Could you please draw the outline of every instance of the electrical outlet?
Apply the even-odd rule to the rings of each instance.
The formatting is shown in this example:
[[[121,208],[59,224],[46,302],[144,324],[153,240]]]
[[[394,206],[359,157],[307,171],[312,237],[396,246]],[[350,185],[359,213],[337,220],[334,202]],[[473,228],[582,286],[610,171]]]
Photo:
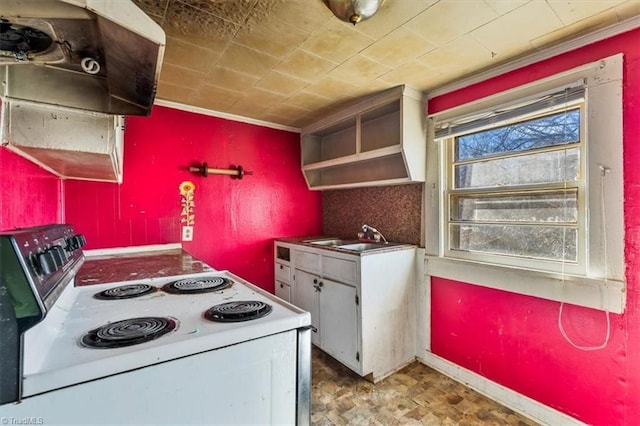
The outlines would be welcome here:
[[[193,226],[183,226],[182,229],[182,241],[192,241],[193,239]]]

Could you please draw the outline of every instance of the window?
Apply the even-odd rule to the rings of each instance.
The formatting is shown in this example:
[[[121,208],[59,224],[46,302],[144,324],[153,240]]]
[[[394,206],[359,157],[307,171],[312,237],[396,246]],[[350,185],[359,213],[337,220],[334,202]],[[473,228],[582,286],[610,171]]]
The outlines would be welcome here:
[[[617,55],[555,76],[438,113],[430,117],[425,214],[427,269],[429,275],[616,312],[624,311],[624,255],[622,175],[622,55]]]
[[[585,223],[586,207],[581,201],[584,197],[584,179],[582,160],[584,156],[583,130],[584,102],[560,105],[560,110],[538,111],[511,119],[504,123],[487,127],[442,140],[446,146],[447,194],[445,201],[447,215],[446,252],[448,256],[558,271],[569,266],[573,272],[584,272]]]

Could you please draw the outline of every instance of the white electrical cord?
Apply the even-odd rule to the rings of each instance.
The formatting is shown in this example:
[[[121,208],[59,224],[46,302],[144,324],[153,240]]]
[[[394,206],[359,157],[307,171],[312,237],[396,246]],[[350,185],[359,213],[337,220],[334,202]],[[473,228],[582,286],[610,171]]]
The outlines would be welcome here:
[[[604,258],[604,287],[608,288],[608,257],[607,248],[606,219],[604,179],[606,174],[611,170],[600,164],[601,177],[600,182],[600,194],[602,221],[603,252]],[[564,302],[561,302],[558,317],[558,326],[562,336],[570,345],[579,350],[586,351],[593,351],[603,349],[607,346],[610,338],[611,330],[610,314],[607,308],[605,308],[607,326],[606,335],[603,343],[597,346],[582,346],[578,345],[571,340],[567,334],[562,324],[562,318]],[[565,276],[565,248],[566,228],[563,234],[563,248],[562,269],[561,273],[562,279],[562,286],[564,286]],[[604,294],[601,287],[601,294],[604,299]],[[566,175],[565,177],[565,191],[566,189]]]

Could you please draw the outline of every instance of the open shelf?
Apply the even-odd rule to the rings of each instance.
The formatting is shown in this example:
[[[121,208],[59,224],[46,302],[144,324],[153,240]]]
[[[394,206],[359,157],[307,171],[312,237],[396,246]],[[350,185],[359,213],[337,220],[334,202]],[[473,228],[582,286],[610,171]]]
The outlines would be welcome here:
[[[360,152],[365,152],[391,146],[399,146],[401,143],[400,109],[385,115],[373,118],[362,116],[361,121],[361,141]]]
[[[406,166],[401,153],[391,155],[324,168],[305,171],[310,187],[315,188],[321,187],[325,188],[348,185],[359,183],[363,186],[375,184],[384,184],[385,181],[399,182],[408,179]]]
[[[307,171],[332,167],[337,165],[346,164],[350,164],[356,162],[373,159],[378,157],[382,157],[402,152],[399,145],[395,145],[393,146],[385,147],[370,151],[362,152],[358,154],[351,155],[329,160],[303,165],[302,170]]]
[[[398,86],[367,98],[348,108],[325,118],[303,129],[301,137],[302,167],[309,189],[323,189],[393,184],[424,181],[426,164],[425,101],[421,93],[406,86]]]
[[[356,147],[355,143],[356,137],[356,117],[351,117],[343,121],[313,134],[304,135],[302,147],[303,165],[315,163],[334,159],[356,154]]]

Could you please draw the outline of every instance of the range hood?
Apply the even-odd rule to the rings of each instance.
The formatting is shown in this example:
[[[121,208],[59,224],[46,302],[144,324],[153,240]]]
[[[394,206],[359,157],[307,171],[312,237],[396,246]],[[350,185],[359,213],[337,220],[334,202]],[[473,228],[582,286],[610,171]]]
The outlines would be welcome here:
[[[117,115],[149,115],[154,101],[165,45],[165,35],[163,29],[129,0],[2,0],[0,12],[0,78],[3,84],[0,97]]]
[[[123,183],[124,116],[39,104],[17,100],[3,99],[0,117],[0,144],[10,150],[62,178]]]

